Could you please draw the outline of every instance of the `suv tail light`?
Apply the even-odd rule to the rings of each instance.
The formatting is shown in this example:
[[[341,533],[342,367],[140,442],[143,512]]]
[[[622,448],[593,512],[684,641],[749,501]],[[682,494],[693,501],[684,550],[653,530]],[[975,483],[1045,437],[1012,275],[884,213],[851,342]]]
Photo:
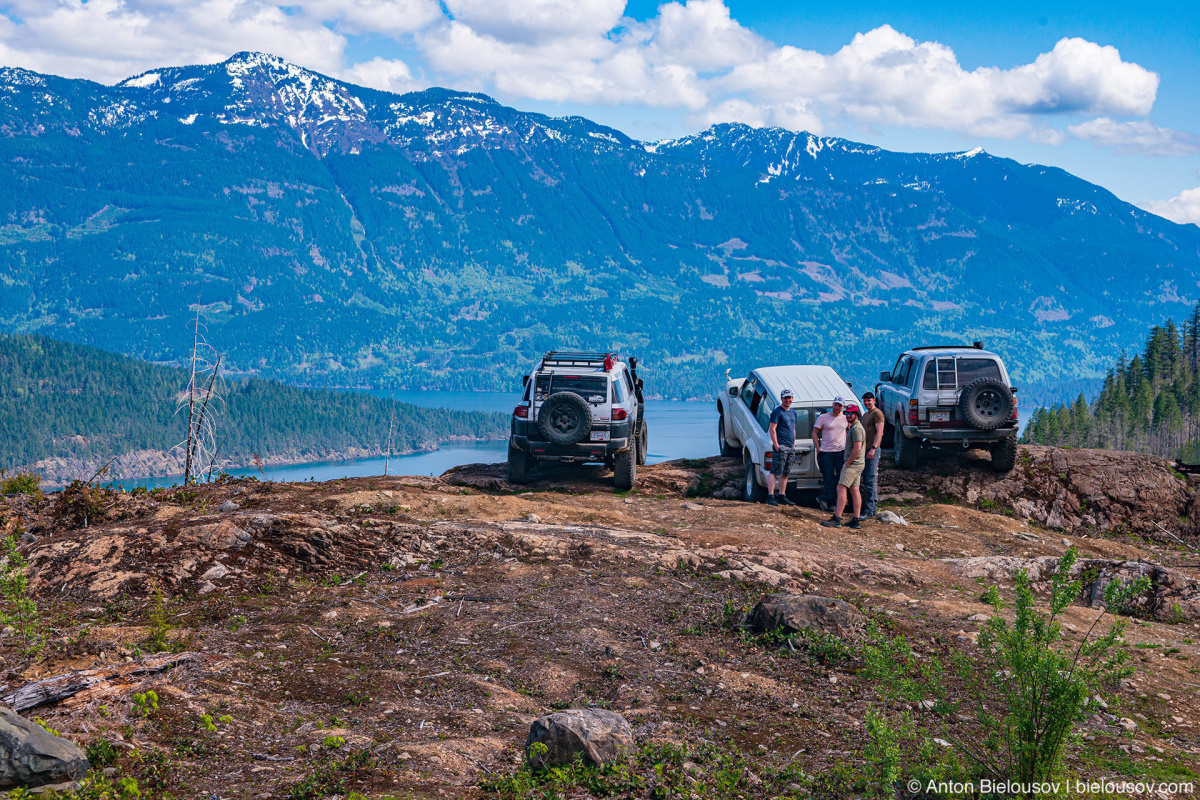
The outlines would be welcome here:
[[[612,410],[611,419],[614,421],[619,421],[627,419],[627,411],[624,409],[617,408]]]
[[[1013,401],[1013,408],[1012,413],[1010,419],[1013,421],[1018,421],[1019,417],[1018,410],[1018,403],[1017,399],[1014,394]]]
[[[909,401],[908,423],[911,425],[917,425],[919,421],[918,406],[918,402],[915,398]]]
[[[766,451],[764,458],[764,470],[769,472],[773,466],[773,451]]]
[[[524,418],[528,418],[529,414],[529,408],[528,403],[523,402],[514,408],[513,415],[515,417]]]

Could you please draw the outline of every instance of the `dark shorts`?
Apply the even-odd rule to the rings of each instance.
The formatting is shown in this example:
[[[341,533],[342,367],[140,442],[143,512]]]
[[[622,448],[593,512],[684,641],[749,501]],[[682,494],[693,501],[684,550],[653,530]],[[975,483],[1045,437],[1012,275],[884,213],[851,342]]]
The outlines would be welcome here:
[[[781,447],[774,450],[771,473],[776,476],[780,476],[789,475],[793,465],[796,453],[794,447]]]

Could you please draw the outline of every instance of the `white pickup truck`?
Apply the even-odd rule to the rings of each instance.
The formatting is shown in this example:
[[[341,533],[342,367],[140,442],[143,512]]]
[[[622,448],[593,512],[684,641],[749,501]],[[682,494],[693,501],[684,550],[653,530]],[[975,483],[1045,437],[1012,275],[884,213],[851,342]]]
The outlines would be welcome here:
[[[848,403],[861,403],[848,383],[830,366],[793,365],[756,368],[746,378],[730,379],[728,373],[724,390],[718,396],[718,436],[721,455],[742,457],[744,472],[743,497],[747,502],[763,502],[766,498],[766,477],[772,465],[773,449],[769,433],[769,415],[779,403],[779,393],[785,388],[793,391],[792,409],[797,412],[796,455],[788,485],[789,491],[819,490],[822,483],[811,434],[816,417],[831,409],[833,399],[840,396]]]

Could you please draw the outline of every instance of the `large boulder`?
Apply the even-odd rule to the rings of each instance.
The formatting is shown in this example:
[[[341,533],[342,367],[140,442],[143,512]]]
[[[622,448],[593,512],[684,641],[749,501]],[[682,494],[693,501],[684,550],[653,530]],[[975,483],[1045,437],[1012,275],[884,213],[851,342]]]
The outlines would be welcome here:
[[[865,616],[853,605],[837,599],[814,595],[773,594],[762,601],[752,610],[750,621],[753,629],[761,633],[776,631],[784,633],[793,633],[805,630],[813,630],[855,641],[861,634],[865,624]]]
[[[48,732],[39,725],[28,721],[6,706],[0,706],[0,788],[23,787],[38,787],[82,779],[90,768],[86,753],[73,743]]]
[[[570,765],[580,753],[583,763],[598,766],[622,760],[636,748],[631,725],[620,715],[604,709],[570,709],[541,717],[531,724],[526,744],[526,756],[533,769]],[[547,752],[534,754],[532,747],[539,743],[545,745]]]

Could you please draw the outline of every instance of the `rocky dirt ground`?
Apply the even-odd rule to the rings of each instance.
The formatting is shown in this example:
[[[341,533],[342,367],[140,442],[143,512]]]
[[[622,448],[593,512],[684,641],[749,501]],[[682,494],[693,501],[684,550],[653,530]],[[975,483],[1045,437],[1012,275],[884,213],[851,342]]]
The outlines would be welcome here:
[[[644,467],[636,491],[618,495],[602,469],[574,468],[527,487],[508,485],[499,466],[469,465],[439,478],[360,478],[316,484],[273,484],[244,480],[153,493],[0,498],[0,530],[18,536],[50,641],[36,659],[23,655],[18,635],[4,636],[1,694],[9,698],[33,682],[82,669],[97,677],[84,692],[22,711],[91,749],[97,770],[138,779],[143,796],[239,798],[344,796],[490,798],[480,783],[515,771],[530,721],[552,710],[593,705],[618,711],[631,721],[640,744],[715,745],[742,753],[760,796],[855,796],[854,773],[863,765],[865,707],[877,700],[857,658],[762,642],[735,628],[743,612],[769,592],[813,593],[848,600],[888,631],[905,635],[919,653],[970,652],[986,612],[979,595],[990,584],[1009,592],[1016,568],[1038,575],[1073,543],[1092,582],[1101,574],[1149,573],[1156,583],[1125,637],[1137,670],[1108,710],[1084,721],[1066,764],[1072,775],[1200,779],[1200,559],[1195,487],[1160,460],[1125,454],[1023,448],[1018,471],[1000,478],[969,453],[945,455],[919,473],[882,472],[884,506],[906,518],[908,526],[866,522],[860,531],[823,529],[815,508],[777,509],[714,497],[740,476],[740,463],[714,458]],[[1083,595],[1064,619],[1069,638],[1083,634],[1098,614]],[[150,690],[158,707],[134,698]]]

